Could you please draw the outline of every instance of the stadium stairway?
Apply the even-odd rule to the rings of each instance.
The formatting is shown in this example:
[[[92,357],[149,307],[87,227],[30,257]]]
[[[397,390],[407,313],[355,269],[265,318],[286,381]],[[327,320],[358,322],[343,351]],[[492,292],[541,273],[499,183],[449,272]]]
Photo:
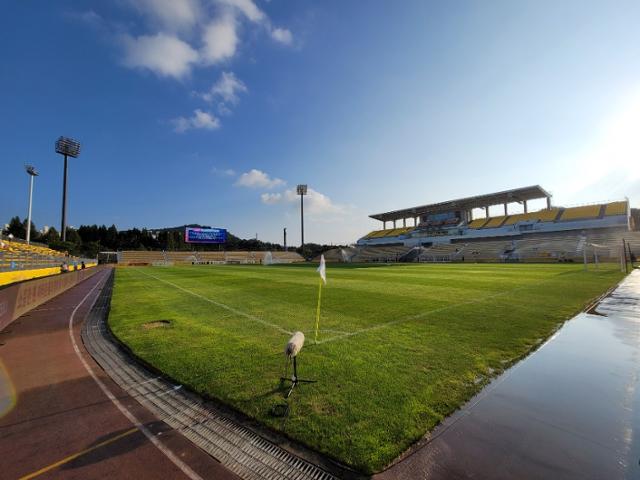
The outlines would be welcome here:
[[[331,263],[350,263],[352,258],[356,254],[357,250],[356,248],[348,247],[343,248],[336,248],[323,252],[324,257],[326,262]],[[320,254],[311,261],[316,262],[320,262]]]
[[[400,246],[370,246],[358,247],[355,253],[351,258],[351,262],[397,262],[409,252],[413,248],[402,245]]]

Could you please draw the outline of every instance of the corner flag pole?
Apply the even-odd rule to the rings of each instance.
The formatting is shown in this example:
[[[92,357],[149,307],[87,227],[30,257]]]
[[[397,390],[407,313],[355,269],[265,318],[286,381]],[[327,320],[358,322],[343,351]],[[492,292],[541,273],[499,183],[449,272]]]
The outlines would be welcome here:
[[[320,263],[317,271],[320,277],[319,279],[319,283],[318,298],[316,314],[315,331],[315,335],[314,339],[316,345],[317,343],[318,332],[319,326],[320,315],[321,299],[322,287],[323,283],[326,283],[326,266],[324,256],[322,253],[320,260]]]
[[[321,298],[322,289],[323,281],[321,277],[319,280],[318,300],[317,303],[316,319],[315,326],[315,335],[314,340],[317,345],[317,341],[319,325],[320,316]]]

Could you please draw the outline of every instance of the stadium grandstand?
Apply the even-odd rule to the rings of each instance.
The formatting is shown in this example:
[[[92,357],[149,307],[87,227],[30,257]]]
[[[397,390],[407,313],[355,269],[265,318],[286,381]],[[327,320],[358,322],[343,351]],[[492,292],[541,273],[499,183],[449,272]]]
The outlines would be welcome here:
[[[619,259],[624,241],[629,254],[640,255],[640,232],[636,231],[628,200],[617,201],[572,207],[552,206],[550,193],[538,185],[526,187],[370,215],[370,217],[381,222],[382,229],[372,231],[360,238],[353,249],[337,249],[326,253],[326,261],[343,262],[438,262],[457,261],[462,262],[583,261],[585,256],[602,261],[609,261]],[[530,212],[531,201],[545,202],[546,208]],[[501,215],[489,216],[490,209],[500,206]],[[484,214],[474,218],[474,213],[479,211]]]
[[[117,253],[117,264],[122,265],[140,266],[145,265],[164,265],[187,264],[197,265],[204,264],[255,264],[288,263],[303,262],[304,258],[296,252],[289,251],[177,251],[122,251]]]
[[[97,262],[94,260],[71,256],[66,252],[62,252],[51,249],[45,245],[32,242],[28,243],[22,240],[13,238],[1,238],[0,243],[0,286],[6,285],[20,281],[61,273],[63,264],[70,269],[75,269],[84,262],[86,266],[94,266]]]

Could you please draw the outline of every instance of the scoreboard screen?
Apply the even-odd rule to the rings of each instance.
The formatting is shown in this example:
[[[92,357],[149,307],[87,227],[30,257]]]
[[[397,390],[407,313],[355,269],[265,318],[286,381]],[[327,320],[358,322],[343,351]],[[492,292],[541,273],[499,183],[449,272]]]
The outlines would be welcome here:
[[[218,244],[226,243],[227,237],[227,230],[218,228],[201,228],[187,227],[185,230],[185,243],[195,243]]]

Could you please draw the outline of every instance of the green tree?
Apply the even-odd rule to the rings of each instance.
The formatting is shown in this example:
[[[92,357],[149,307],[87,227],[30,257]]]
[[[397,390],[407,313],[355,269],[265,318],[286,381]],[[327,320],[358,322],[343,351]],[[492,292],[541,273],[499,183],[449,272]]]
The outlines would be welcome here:
[[[59,241],[55,242],[49,243],[49,248],[62,252],[65,252],[74,255],[79,255],[80,252],[76,244],[68,241],[65,242]]]
[[[14,237],[24,239],[26,236],[26,227],[25,229],[26,221],[23,225],[23,223],[17,215],[10,220],[8,227],[5,231],[5,235],[13,235]]]
[[[50,227],[45,234],[41,236],[40,241],[47,244],[55,243],[60,241],[60,236],[56,229],[54,227]]]
[[[105,238],[102,244],[110,249],[116,251],[119,247],[119,240],[118,231],[115,225],[111,224],[113,225],[107,229]]]
[[[80,235],[77,230],[69,227],[67,227],[66,230],[66,241],[75,245],[80,246],[82,243],[82,239]]]
[[[101,245],[99,242],[96,241],[92,242],[84,243],[82,247],[82,251],[83,255],[88,257],[93,258],[97,257],[98,254],[101,249]]]

